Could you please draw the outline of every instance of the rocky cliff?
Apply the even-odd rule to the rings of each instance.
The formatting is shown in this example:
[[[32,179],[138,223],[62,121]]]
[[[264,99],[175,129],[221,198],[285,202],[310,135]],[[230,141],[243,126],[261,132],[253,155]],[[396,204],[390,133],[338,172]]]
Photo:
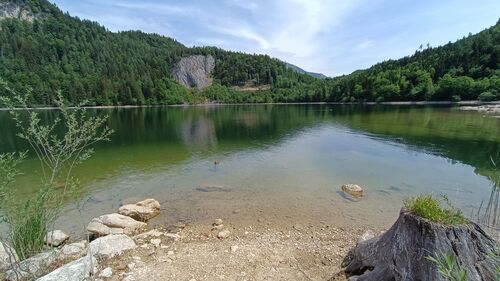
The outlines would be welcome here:
[[[36,18],[39,16],[35,14],[31,11],[22,5],[20,4],[7,1],[8,2],[0,2],[0,20],[2,20],[8,18],[18,18],[22,20],[30,21],[31,22]]]
[[[189,88],[195,88],[202,89],[212,84],[212,80],[210,77],[210,75],[213,70],[215,66],[215,60],[211,55],[206,56],[200,55],[194,55],[187,57],[183,58],[177,63],[173,69],[172,74],[175,80],[181,84]]]

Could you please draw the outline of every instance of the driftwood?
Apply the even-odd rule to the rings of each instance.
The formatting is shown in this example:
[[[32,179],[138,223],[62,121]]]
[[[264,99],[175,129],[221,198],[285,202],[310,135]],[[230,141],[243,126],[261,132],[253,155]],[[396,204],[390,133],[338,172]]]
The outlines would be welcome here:
[[[467,271],[467,280],[474,281],[495,281],[495,268],[499,266],[492,255],[495,250],[498,255],[498,243],[485,233],[480,226],[472,222],[461,226],[447,226],[431,222],[402,209],[398,219],[392,227],[382,235],[359,243],[348,254],[342,264],[345,274],[349,281],[355,280],[360,281],[372,280],[376,281],[423,280],[445,280],[438,271],[437,266],[425,258],[429,256],[436,257],[441,254],[451,254],[455,256],[455,269],[462,268]]]

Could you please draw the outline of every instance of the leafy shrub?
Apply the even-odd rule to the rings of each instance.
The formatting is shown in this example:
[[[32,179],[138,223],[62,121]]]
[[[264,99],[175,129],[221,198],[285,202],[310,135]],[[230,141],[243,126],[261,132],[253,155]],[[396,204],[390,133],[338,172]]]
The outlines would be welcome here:
[[[488,91],[489,92],[484,92],[479,95],[478,98],[481,101],[494,101],[498,99],[498,96],[493,93]]]

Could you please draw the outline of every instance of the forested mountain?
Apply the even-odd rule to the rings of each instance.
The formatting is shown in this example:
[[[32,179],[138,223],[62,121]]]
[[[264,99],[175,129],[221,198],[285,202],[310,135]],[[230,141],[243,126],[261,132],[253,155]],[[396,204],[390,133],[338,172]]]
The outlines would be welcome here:
[[[32,89],[32,105],[50,105],[56,92],[60,90],[69,102],[74,103],[86,100],[95,105],[126,105],[197,103],[211,101],[228,103],[263,102],[309,102],[313,101],[352,102],[375,101],[475,99],[479,96],[485,99],[498,99],[500,91],[500,28],[498,24],[480,33],[440,47],[419,50],[412,56],[380,63],[366,70],[357,71],[349,75],[321,80],[287,67],[287,63],[262,55],[253,55],[227,51],[211,47],[188,48],[173,39],[155,34],[147,34],[139,31],[111,32],[97,23],[72,17],[45,0],[5,0],[0,3],[0,76],[10,87],[22,91]],[[213,85],[202,90],[187,89],[172,79],[172,70],[179,59],[192,55],[212,55],[215,59],[215,67],[212,73]],[[0,89],[0,94],[6,94],[5,90]]]

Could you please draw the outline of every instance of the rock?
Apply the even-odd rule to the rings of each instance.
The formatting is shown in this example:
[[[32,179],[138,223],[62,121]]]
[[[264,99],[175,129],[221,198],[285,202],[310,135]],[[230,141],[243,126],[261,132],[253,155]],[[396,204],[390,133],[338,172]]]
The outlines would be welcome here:
[[[368,230],[366,231],[362,234],[358,240],[358,244],[359,243],[366,241],[375,237],[376,236],[374,232],[372,230]]]
[[[123,206],[119,208],[119,214],[124,215],[140,221],[147,221],[152,218],[156,216],[160,213],[160,204],[157,200],[153,199],[145,199],[145,200],[138,202],[134,204],[128,204]]]
[[[185,86],[190,88],[195,87],[199,89],[202,89],[212,84],[212,80],[210,77],[210,75],[213,70],[215,66],[215,59],[210,55],[206,56],[200,55],[193,55],[191,56],[182,58],[174,67],[172,73],[175,80],[181,84]]]
[[[162,241],[160,240],[162,239],[152,239],[150,240],[151,244],[152,244],[156,247],[159,247]]]
[[[64,243],[69,237],[67,234],[60,230],[54,230],[47,233],[44,238],[44,242],[45,244],[50,246],[57,247]]]
[[[223,239],[228,238],[231,234],[232,233],[228,230],[223,230],[219,232],[217,236],[219,239]]]
[[[121,255],[124,251],[134,249],[137,247],[135,243],[131,238],[126,235],[122,234],[118,234],[114,235],[110,235],[99,238],[93,241],[89,245],[90,251],[92,255],[97,256],[101,258],[108,258]]]
[[[86,256],[79,259],[69,263],[36,280],[39,281],[81,281],[85,280],[95,274],[98,263],[95,257],[90,256]]]
[[[10,267],[11,263],[14,263],[18,261],[18,257],[16,253],[12,248],[7,246],[0,242],[0,272],[3,272]]]
[[[86,251],[87,241],[83,240],[82,241],[69,244],[65,245],[61,248],[61,252],[66,258],[74,256],[83,256],[83,255]]]
[[[111,277],[113,273],[112,268],[108,267],[104,269],[99,273],[99,277],[108,278],[110,278]]]
[[[219,218],[217,220],[216,218],[213,224],[215,226],[222,225],[223,224],[223,220]]]
[[[343,192],[355,197],[362,197],[363,195],[363,190],[359,185],[353,184],[343,184],[341,188]]]
[[[171,256],[174,255],[174,251],[171,250],[167,252],[167,255]]]
[[[159,237],[165,234],[165,233],[160,231],[156,229],[155,229],[148,231],[137,235],[132,238],[137,239],[145,239],[149,237]]]
[[[232,253],[235,253],[237,251],[239,247],[236,245],[233,246],[232,245],[230,249]]]
[[[142,228],[146,226],[146,223],[137,221],[130,217],[115,213],[109,214],[100,216],[91,220],[86,229],[92,234],[98,237],[101,236],[105,236],[111,234],[125,234],[130,235]]]
[[[222,230],[224,227],[224,225],[222,224],[218,225],[214,225],[212,228],[212,230]]]
[[[56,249],[48,252],[41,253],[24,260],[14,265],[14,270],[8,270],[5,274],[5,280],[11,281],[29,279],[38,278],[49,272],[51,267],[52,269],[57,261],[58,261],[57,257],[60,252]]]

